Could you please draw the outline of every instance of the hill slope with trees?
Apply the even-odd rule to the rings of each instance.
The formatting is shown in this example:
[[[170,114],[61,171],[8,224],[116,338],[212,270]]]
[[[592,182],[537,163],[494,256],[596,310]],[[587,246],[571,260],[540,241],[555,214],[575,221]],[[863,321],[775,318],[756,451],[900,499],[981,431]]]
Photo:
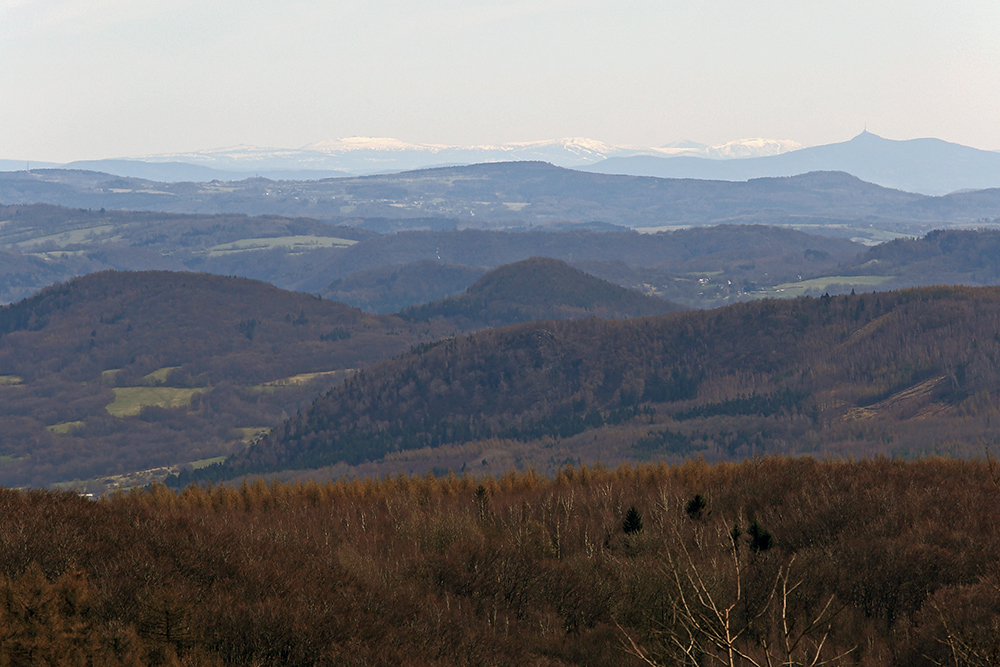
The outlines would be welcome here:
[[[201,274],[165,272],[101,272],[51,287],[31,298],[0,309],[0,484],[40,484],[180,464],[228,454],[246,438],[277,425],[350,372],[439,336],[429,324],[415,325],[391,316],[376,316],[310,295],[288,292],[258,281]]]
[[[471,230],[404,232],[365,239],[333,256],[318,258],[314,281],[300,282],[300,288],[330,296],[344,296],[337,283],[327,286],[317,281],[332,276],[351,282],[355,290],[369,289],[376,294],[387,293],[381,273],[364,273],[371,267],[413,264],[406,273],[415,283],[433,282],[441,264],[492,268],[538,256],[562,260],[588,273],[632,289],[647,291],[689,307],[712,307],[747,298],[760,286],[835,273],[841,263],[852,260],[866,248],[847,239],[829,238],[790,229],[755,225],[720,225],[649,234],[626,231],[506,232]],[[473,280],[455,288],[461,293]],[[363,306],[363,302],[350,300],[351,305]]]
[[[638,458],[703,456],[714,460],[772,453],[834,455],[887,454],[913,456],[932,453],[974,455],[999,439],[1000,288],[924,288],[897,292],[737,304],[720,309],[622,321],[588,320],[531,323],[490,330],[431,344],[375,366],[338,387],[244,453],[205,473],[219,477],[282,469],[404,461],[408,452],[457,470],[480,460],[482,452],[507,450],[522,465],[548,470],[561,460],[629,461]]]
[[[882,285],[886,287],[907,287],[924,284],[960,284],[972,286],[1000,284],[1000,230],[981,229],[977,230],[936,230],[919,239],[899,239],[873,247],[845,265],[846,273],[890,276],[890,280]]]
[[[215,215],[190,215],[111,210],[88,210],[38,204],[21,206],[0,206],[0,305],[26,298],[48,285],[102,270],[187,270],[248,277],[267,281],[285,288],[293,288],[319,256],[334,255],[358,241],[376,235],[368,231],[305,218],[282,218],[277,216]]]

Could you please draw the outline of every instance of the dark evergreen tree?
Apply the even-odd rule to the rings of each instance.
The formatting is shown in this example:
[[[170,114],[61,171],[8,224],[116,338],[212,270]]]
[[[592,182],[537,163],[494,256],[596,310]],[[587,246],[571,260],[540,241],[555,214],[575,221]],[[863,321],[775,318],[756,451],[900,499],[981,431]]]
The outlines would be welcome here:
[[[622,527],[625,534],[632,534],[641,532],[643,527],[641,514],[633,504],[628,510],[623,521]]]

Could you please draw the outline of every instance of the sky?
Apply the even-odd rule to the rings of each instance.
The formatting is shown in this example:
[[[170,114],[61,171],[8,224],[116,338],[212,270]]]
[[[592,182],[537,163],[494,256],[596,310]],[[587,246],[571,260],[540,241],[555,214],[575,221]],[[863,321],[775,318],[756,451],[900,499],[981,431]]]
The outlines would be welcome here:
[[[582,0],[281,0],[0,0],[0,158],[56,162],[182,152],[239,145],[297,148],[319,141],[355,136],[393,137],[407,142],[469,145],[584,137],[616,145],[648,147],[686,139],[712,145],[752,137],[793,140],[809,146],[844,141],[866,129],[889,139],[935,137],[983,149],[1000,150],[1000,3],[995,0],[811,0],[685,0],[620,0],[614,3]]]

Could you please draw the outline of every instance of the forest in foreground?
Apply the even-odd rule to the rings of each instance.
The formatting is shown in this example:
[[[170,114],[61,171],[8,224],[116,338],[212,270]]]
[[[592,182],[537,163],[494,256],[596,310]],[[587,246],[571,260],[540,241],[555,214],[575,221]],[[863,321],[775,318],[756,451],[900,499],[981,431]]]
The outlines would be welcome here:
[[[511,472],[499,477],[403,476],[325,483],[244,482],[242,486],[191,486],[177,493],[159,485],[92,500],[70,492],[1,490],[0,503],[0,637],[9,664],[138,665],[617,665],[863,665],[867,667],[998,664],[1000,657],[1000,492],[996,467],[988,461],[865,459],[851,462],[767,456],[736,463],[563,468],[554,478]]]

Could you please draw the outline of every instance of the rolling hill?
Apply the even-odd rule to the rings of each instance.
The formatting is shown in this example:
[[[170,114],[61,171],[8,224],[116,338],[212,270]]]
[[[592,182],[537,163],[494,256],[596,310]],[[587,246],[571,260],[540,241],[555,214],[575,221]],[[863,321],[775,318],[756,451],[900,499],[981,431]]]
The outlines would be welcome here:
[[[0,485],[39,485],[200,461],[225,455],[274,426],[350,373],[438,336],[433,324],[415,325],[391,316],[376,316],[308,294],[294,293],[252,280],[190,273],[156,272],[100,272],[49,288],[33,297],[0,309]]]
[[[50,284],[100,270],[186,270],[258,278],[287,288],[293,287],[319,256],[334,255],[360,240],[376,236],[373,232],[305,218],[292,219],[275,216],[215,215],[182,215],[127,211],[85,210],[39,204],[23,206],[0,206],[0,305],[27,297]]]
[[[589,275],[556,259],[535,257],[499,267],[485,274],[461,295],[402,310],[400,316],[417,321],[442,320],[461,330],[477,329],[538,320],[558,320],[591,317],[621,319],[662,314],[683,309],[681,307],[658,298],[630,290]]]
[[[473,230],[437,232],[407,232],[365,239],[335,256],[320,257],[315,276],[350,276],[356,290],[380,291],[383,279],[379,273],[366,274],[363,267],[424,262],[410,266],[410,280],[434,282],[437,263],[493,268],[539,255],[559,259],[593,275],[637,291],[648,292],[688,307],[711,307],[751,298],[760,287],[834,273],[842,262],[853,260],[865,247],[855,242],[760,225],[727,225],[692,228],[654,234],[630,232],[504,232]],[[325,289],[305,280],[298,287],[333,297],[332,286]],[[341,292],[336,295],[346,302],[362,308],[364,304]],[[457,294],[474,281],[452,285]]]
[[[595,320],[531,323],[485,331],[425,346],[375,366],[327,394],[261,442],[203,474],[223,478],[256,472],[336,466],[337,475],[360,469],[368,473],[444,468],[494,471],[489,465],[553,469],[558,463],[601,460],[607,463],[652,457],[674,459],[698,455],[711,459],[742,458],[759,454],[866,455],[981,454],[984,447],[1000,441],[997,400],[1000,395],[1000,288],[924,288],[887,293],[746,303],[709,311],[695,311],[627,321]]]
[[[193,215],[73,209],[43,205],[0,207],[0,304],[29,296],[48,284],[99,270],[186,270],[247,277],[270,282],[282,288],[316,293],[364,308],[394,310],[463,291],[487,269],[533,256],[549,256],[571,262],[587,261],[618,262],[662,269],[669,277],[645,281],[686,304],[699,307],[738,297],[746,281],[764,284],[821,274],[858,254],[863,247],[849,241],[760,226],[703,227],[655,235],[624,231],[511,232],[470,230],[426,231],[384,234],[307,218],[231,215]],[[738,289],[704,289],[699,280],[706,278],[735,283]],[[353,220],[359,225],[379,222]]]
[[[0,204],[47,203],[86,209],[125,209],[197,214],[279,215],[333,220],[368,219],[408,221],[415,228],[426,228],[431,220],[456,220],[461,227],[518,229],[554,224],[599,222],[634,228],[715,224],[726,222],[805,225],[848,226],[856,237],[875,229],[904,231],[911,234],[944,225],[967,225],[1000,217],[1000,189],[933,197],[884,188],[841,172],[814,172],[783,178],[760,178],[742,182],[658,178],[590,173],[560,168],[541,162],[518,162],[437,168],[386,175],[306,181],[272,181],[265,179],[202,183],[165,183],[76,170],[45,170],[0,173]]]

